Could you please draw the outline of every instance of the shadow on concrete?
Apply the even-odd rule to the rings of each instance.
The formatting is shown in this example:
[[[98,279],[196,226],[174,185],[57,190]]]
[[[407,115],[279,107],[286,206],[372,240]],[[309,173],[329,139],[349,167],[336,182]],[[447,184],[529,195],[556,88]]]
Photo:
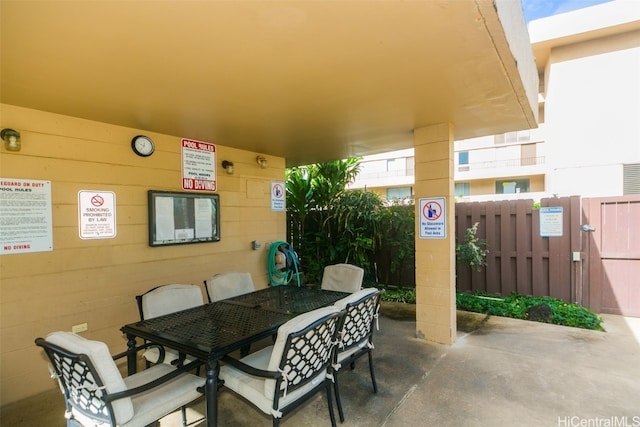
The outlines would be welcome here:
[[[346,418],[344,426],[415,426],[422,425],[445,426],[528,426],[589,425],[596,425],[594,420],[620,420],[628,423],[619,425],[640,425],[640,319],[611,315],[603,315],[606,333],[458,311],[458,339],[452,347],[415,339],[415,313],[410,306],[389,308],[386,304],[380,317],[380,330],[375,333],[374,365],[380,393],[373,394],[366,358],[358,361],[354,370],[344,368],[340,374],[341,391]],[[61,427],[65,426],[63,401],[58,390],[3,408],[2,426]],[[270,426],[271,419],[224,388],[219,395],[218,426]],[[319,395],[282,420],[282,426],[330,426],[325,395]],[[195,420],[204,413],[204,403],[198,400],[189,409],[189,420]],[[177,427],[182,424],[178,413],[162,419],[161,426]]]

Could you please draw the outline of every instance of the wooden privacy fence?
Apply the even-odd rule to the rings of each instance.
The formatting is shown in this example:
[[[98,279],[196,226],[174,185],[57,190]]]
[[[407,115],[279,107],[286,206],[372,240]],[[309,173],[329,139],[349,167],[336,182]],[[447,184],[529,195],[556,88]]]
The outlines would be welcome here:
[[[456,243],[462,243],[466,229],[479,222],[477,237],[486,240],[488,245],[487,267],[481,272],[472,271],[467,267],[457,266],[457,289],[464,291],[482,291],[504,295],[509,295],[513,290],[521,294],[537,296],[549,296],[569,301],[576,301],[576,278],[580,276],[580,264],[572,261],[574,252],[580,257],[581,240],[581,215],[580,196],[541,199],[540,207],[562,207],[562,237],[541,237],[540,228],[540,209],[534,207],[534,200],[457,203],[455,212],[456,224]],[[558,219],[560,215],[555,214],[554,218]]]

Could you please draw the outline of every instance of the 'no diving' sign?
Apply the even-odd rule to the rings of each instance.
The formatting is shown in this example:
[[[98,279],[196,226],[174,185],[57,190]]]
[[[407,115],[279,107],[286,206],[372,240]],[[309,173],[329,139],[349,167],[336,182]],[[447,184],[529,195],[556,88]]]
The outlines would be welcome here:
[[[433,239],[442,239],[446,238],[446,226],[445,197],[436,197],[434,198],[426,198],[420,199],[420,238]]]

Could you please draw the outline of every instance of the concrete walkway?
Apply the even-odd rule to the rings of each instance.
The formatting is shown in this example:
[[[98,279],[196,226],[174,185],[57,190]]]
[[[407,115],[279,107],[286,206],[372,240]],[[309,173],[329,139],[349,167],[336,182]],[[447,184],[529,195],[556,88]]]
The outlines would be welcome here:
[[[606,425],[640,426],[640,319],[628,319],[618,316],[604,316],[606,333],[496,317],[490,317],[477,331],[461,333],[455,345],[443,351],[439,360],[428,368],[424,376],[397,406],[383,425],[390,426],[413,426],[422,425],[445,426],[558,426]],[[624,421],[620,424],[605,424],[613,418]]]
[[[346,419],[344,426],[537,426],[563,426],[602,425],[640,426],[640,319],[604,315],[606,333],[518,320],[458,312],[459,329],[457,342],[451,347],[415,339],[415,322],[411,320],[394,320],[381,315],[380,330],[375,336],[374,364],[379,388],[379,394],[373,394],[366,359],[358,362],[354,371],[345,370],[339,374]],[[270,426],[269,419],[228,391],[220,394],[219,426]],[[283,420],[282,426],[330,426],[325,396],[320,395]],[[172,414],[170,426],[178,426],[179,418]],[[204,407],[196,405],[194,409],[201,413]]]
[[[341,393],[346,420],[343,426],[537,426],[640,426],[640,319],[604,315],[606,333],[462,312],[458,313],[458,339],[452,347],[415,339],[415,320],[396,320],[394,312],[386,312],[380,319],[380,329],[375,336],[374,364],[380,392],[373,395],[366,358],[359,360],[354,371],[344,368],[340,374]],[[64,426],[62,396],[52,391],[44,401],[40,398],[37,405],[26,405],[21,417],[19,404],[2,414],[2,426]],[[224,388],[219,395],[219,426],[270,426],[272,420]],[[330,426],[325,395],[320,394],[284,419],[281,426]],[[195,420],[204,412],[204,404],[200,401],[189,407],[189,420]],[[179,427],[182,423],[178,413],[162,419],[161,426]],[[33,413],[38,408],[50,408],[46,414]]]

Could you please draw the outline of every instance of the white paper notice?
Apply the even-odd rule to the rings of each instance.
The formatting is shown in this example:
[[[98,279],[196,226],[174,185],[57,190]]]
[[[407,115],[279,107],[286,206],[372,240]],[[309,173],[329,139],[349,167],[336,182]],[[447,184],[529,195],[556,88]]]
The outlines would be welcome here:
[[[11,254],[49,251],[53,251],[52,221],[51,181],[5,178],[0,178],[0,254]]]
[[[213,234],[213,225],[211,220],[212,216],[212,205],[208,199],[195,199],[194,201],[196,238],[210,238]]]
[[[156,228],[156,240],[160,241],[165,240],[175,240],[175,235],[173,198],[169,197],[158,197],[156,200],[155,210]]]

